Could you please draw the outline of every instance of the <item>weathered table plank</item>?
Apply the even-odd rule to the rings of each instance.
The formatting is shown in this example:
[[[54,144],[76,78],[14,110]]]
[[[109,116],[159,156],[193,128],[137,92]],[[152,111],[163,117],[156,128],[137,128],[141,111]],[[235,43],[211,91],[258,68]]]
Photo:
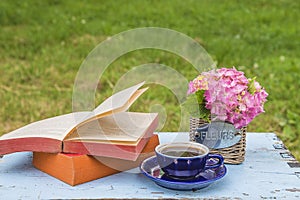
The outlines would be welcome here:
[[[208,187],[194,192],[190,191],[176,191],[163,188],[158,186],[144,176],[136,169],[117,174],[80,185],[72,187],[46,174],[35,169],[31,163],[32,157],[32,153],[16,153],[7,155],[0,159],[0,199],[49,199],[56,198],[60,199],[97,198],[189,198],[236,199],[300,199],[300,172],[299,163],[289,156],[288,150],[284,149],[282,144],[273,133],[247,133],[247,143],[246,158],[244,163],[239,165],[226,165],[229,173],[222,179]],[[188,133],[159,133],[161,144],[173,140],[184,141],[188,141]]]

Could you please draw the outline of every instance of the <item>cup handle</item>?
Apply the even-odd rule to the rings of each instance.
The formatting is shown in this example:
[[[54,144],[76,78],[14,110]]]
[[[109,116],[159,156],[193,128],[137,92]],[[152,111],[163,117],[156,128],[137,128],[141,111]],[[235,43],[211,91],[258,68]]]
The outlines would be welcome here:
[[[224,160],[224,159],[221,155],[217,154],[209,154],[206,162],[210,159],[213,158],[219,159],[218,160],[218,162],[214,164],[210,165],[206,163],[205,167],[205,170],[208,169],[218,168],[219,167],[223,164]]]

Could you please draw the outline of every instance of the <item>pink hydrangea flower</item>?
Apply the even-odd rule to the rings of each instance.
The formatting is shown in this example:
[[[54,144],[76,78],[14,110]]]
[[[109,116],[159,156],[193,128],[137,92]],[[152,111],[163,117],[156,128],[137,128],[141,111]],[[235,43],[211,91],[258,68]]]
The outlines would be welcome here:
[[[200,75],[195,78],[194,80],[189,83],[189,87],[188,94],[190,94],[194,93],[199,90],[206,90],[208,89],[208,85],[206,77],[200,74]]]
[[[268,95],[266,92],[255,79],[247,79],[244,74],[245,73],[239,71],[234,68],[223,68],[202,73],[189,83],[188,95],[194,93],[200,90],[204,90],[205,108],[211,111],[211,116],[217,119],[230,122],[237,128],[241,128],[248,125],[255,117],[264,111],[263,106]]]

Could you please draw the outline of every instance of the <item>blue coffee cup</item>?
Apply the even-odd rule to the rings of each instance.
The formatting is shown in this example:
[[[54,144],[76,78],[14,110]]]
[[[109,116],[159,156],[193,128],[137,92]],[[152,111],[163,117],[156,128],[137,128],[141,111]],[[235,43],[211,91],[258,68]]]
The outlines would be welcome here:
[[[180,143],[174,143],[162,144],[158,145],[155,149],[156,154],[158,163],[160,167],[165,173],[167,175],[174,178],[186,179],[195,177],[201,173],[208,169],[217,168],[223,164],[224,160],[222,156],[218,154],[209,154],[209,149],[205,145],[193,142],[184,142]],[[214,162],[207,162],[211,159],[214,159]]]

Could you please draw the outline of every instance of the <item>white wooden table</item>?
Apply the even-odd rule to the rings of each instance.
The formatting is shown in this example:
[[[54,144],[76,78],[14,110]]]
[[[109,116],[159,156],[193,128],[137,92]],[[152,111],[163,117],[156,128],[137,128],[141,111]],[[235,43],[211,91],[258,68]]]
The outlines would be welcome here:
[[[247,141],[246,158],[243,164],[237,165],[226,165],[228,172],[224,178],[201,190],[195,191],[178,191],[166,189],[157,185],[138,172],[138,168],[130,171],[135,173],[124,172],[73,187],[70,186],[46,174],[35,169],[31,163],[32,153],[28,152],[22,153],[16,153],[4,156],[0,161],[0,199],[82,199],[117,198],[121,199],[128,198],[151,198],[155,199],[160,198],[197,198],[226,199],[300,199],[300,170],[299,163],[291,157],[289,151],[283,148],[281,141],[272,133],[247,133]],[[188,141],[188,133],[159,133],[161,143],[174,140]]]

